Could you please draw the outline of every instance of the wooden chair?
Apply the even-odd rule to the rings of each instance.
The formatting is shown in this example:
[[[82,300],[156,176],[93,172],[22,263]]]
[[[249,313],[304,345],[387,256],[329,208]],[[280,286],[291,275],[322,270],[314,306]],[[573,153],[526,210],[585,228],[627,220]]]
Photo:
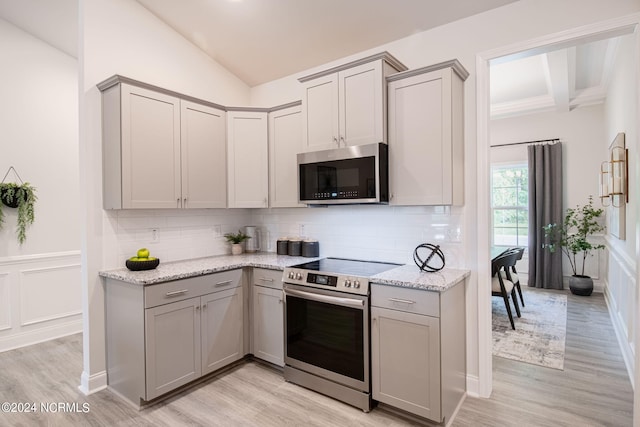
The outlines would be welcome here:
[[[511,248],[504,254],[512,253],[516,253],[515,261],[513,265],[508,267],[511,273],[511,280],[516,288],[519,295],[522,307],[526,307],[523,298],[523,294],[521,288],[521,286],[517,272],[515,263],[522,259],[525,248],[521,247],[514,247],[516,248]],[[501,272],[503,278],[506,278],[506,271]]]
[[[517,253],[509,250],[508,252],[498,257],[492,261],[492,296],[499,296],[503,298],[512,328],[515,330],[515,326],[509,300],[509,295],[511,295],[517,315],[517,317],[521,317],[521,315],[515,290],[515,286],[511,274],[510,267],[516,263]]]

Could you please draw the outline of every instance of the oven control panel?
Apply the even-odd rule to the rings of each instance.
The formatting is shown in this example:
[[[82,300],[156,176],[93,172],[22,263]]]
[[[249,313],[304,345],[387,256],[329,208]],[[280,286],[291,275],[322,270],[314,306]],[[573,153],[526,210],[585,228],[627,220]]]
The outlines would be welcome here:
[[[369,291],[369,282],[366,278],[312,271],[304,269],[293,268],[289,267],[284,269],[283,282],[304,286],[308,286],[316,288],[326,289],[361,295],[367,295]]]

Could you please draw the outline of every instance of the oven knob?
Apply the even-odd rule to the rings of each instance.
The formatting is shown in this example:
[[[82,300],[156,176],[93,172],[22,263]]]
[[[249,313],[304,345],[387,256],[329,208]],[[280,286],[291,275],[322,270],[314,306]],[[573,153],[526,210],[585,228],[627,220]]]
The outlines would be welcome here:
[[[288,277],[290,279],[294,279],[295,275],[294,272],[290,271],[292,272],[289,272]]]
[[[351,281],[349,280],[345,280],[345,284],[344,282],[345,287],[351,287]]]
[[[302,274],[298,272],[297,274],[296,272],[295,279],[297,280],[301,280],[302,278]]]
[[[360,288],[360,282],[357,280],[355,280],[353,284],[353,287],[357,289]]]

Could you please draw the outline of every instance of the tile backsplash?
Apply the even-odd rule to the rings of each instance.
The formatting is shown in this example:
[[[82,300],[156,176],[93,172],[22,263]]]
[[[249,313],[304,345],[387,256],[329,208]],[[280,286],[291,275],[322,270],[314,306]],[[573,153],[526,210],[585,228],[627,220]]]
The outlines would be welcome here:
[[[405,263],[413,263],[413,249],[421,243],[439,244],[444,252],[448,267],[464,267],[463,252],[463,208],[453,207],[395,207],[383,205],[348,205],[322,208],[228,209],[168,210],[134,210],[104,211],[104,268],[116,268],[124,265],[124,261],[135,254],[138,248],[147,247],[152,254],[165,262],[198,257],[230,254],[230,248],[223,235],[246,225],[260,227],[262,251],[275,252],[277,238],[282,237],[305,237],[320,241],[320,256],[328,256]]]

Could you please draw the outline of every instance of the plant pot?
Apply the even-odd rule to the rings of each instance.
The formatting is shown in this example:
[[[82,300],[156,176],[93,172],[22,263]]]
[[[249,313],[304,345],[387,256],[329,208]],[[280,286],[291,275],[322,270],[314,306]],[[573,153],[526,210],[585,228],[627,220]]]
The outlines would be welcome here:
[[[593,282],[592,278],[588,276],[578,275],[574,275],[569,278],[569,284],[571,292],[576,295],[585,296],[589,296],[593,291]]]
[[[19,199],[17,195],[15,193],[11,201],[8,200],[7,192],[8,191],[4,190],[0,192],[0,199],[4,205],[5,205],[11,208],[17,208],[19,204]],[[26,200],[26,194],[23,195],[24,200]]]
[[[242,254],[243,250],[242,244],[240,243],[236,243],[238,244],[231,244],[231,252],[233,255],[237,255]]]

